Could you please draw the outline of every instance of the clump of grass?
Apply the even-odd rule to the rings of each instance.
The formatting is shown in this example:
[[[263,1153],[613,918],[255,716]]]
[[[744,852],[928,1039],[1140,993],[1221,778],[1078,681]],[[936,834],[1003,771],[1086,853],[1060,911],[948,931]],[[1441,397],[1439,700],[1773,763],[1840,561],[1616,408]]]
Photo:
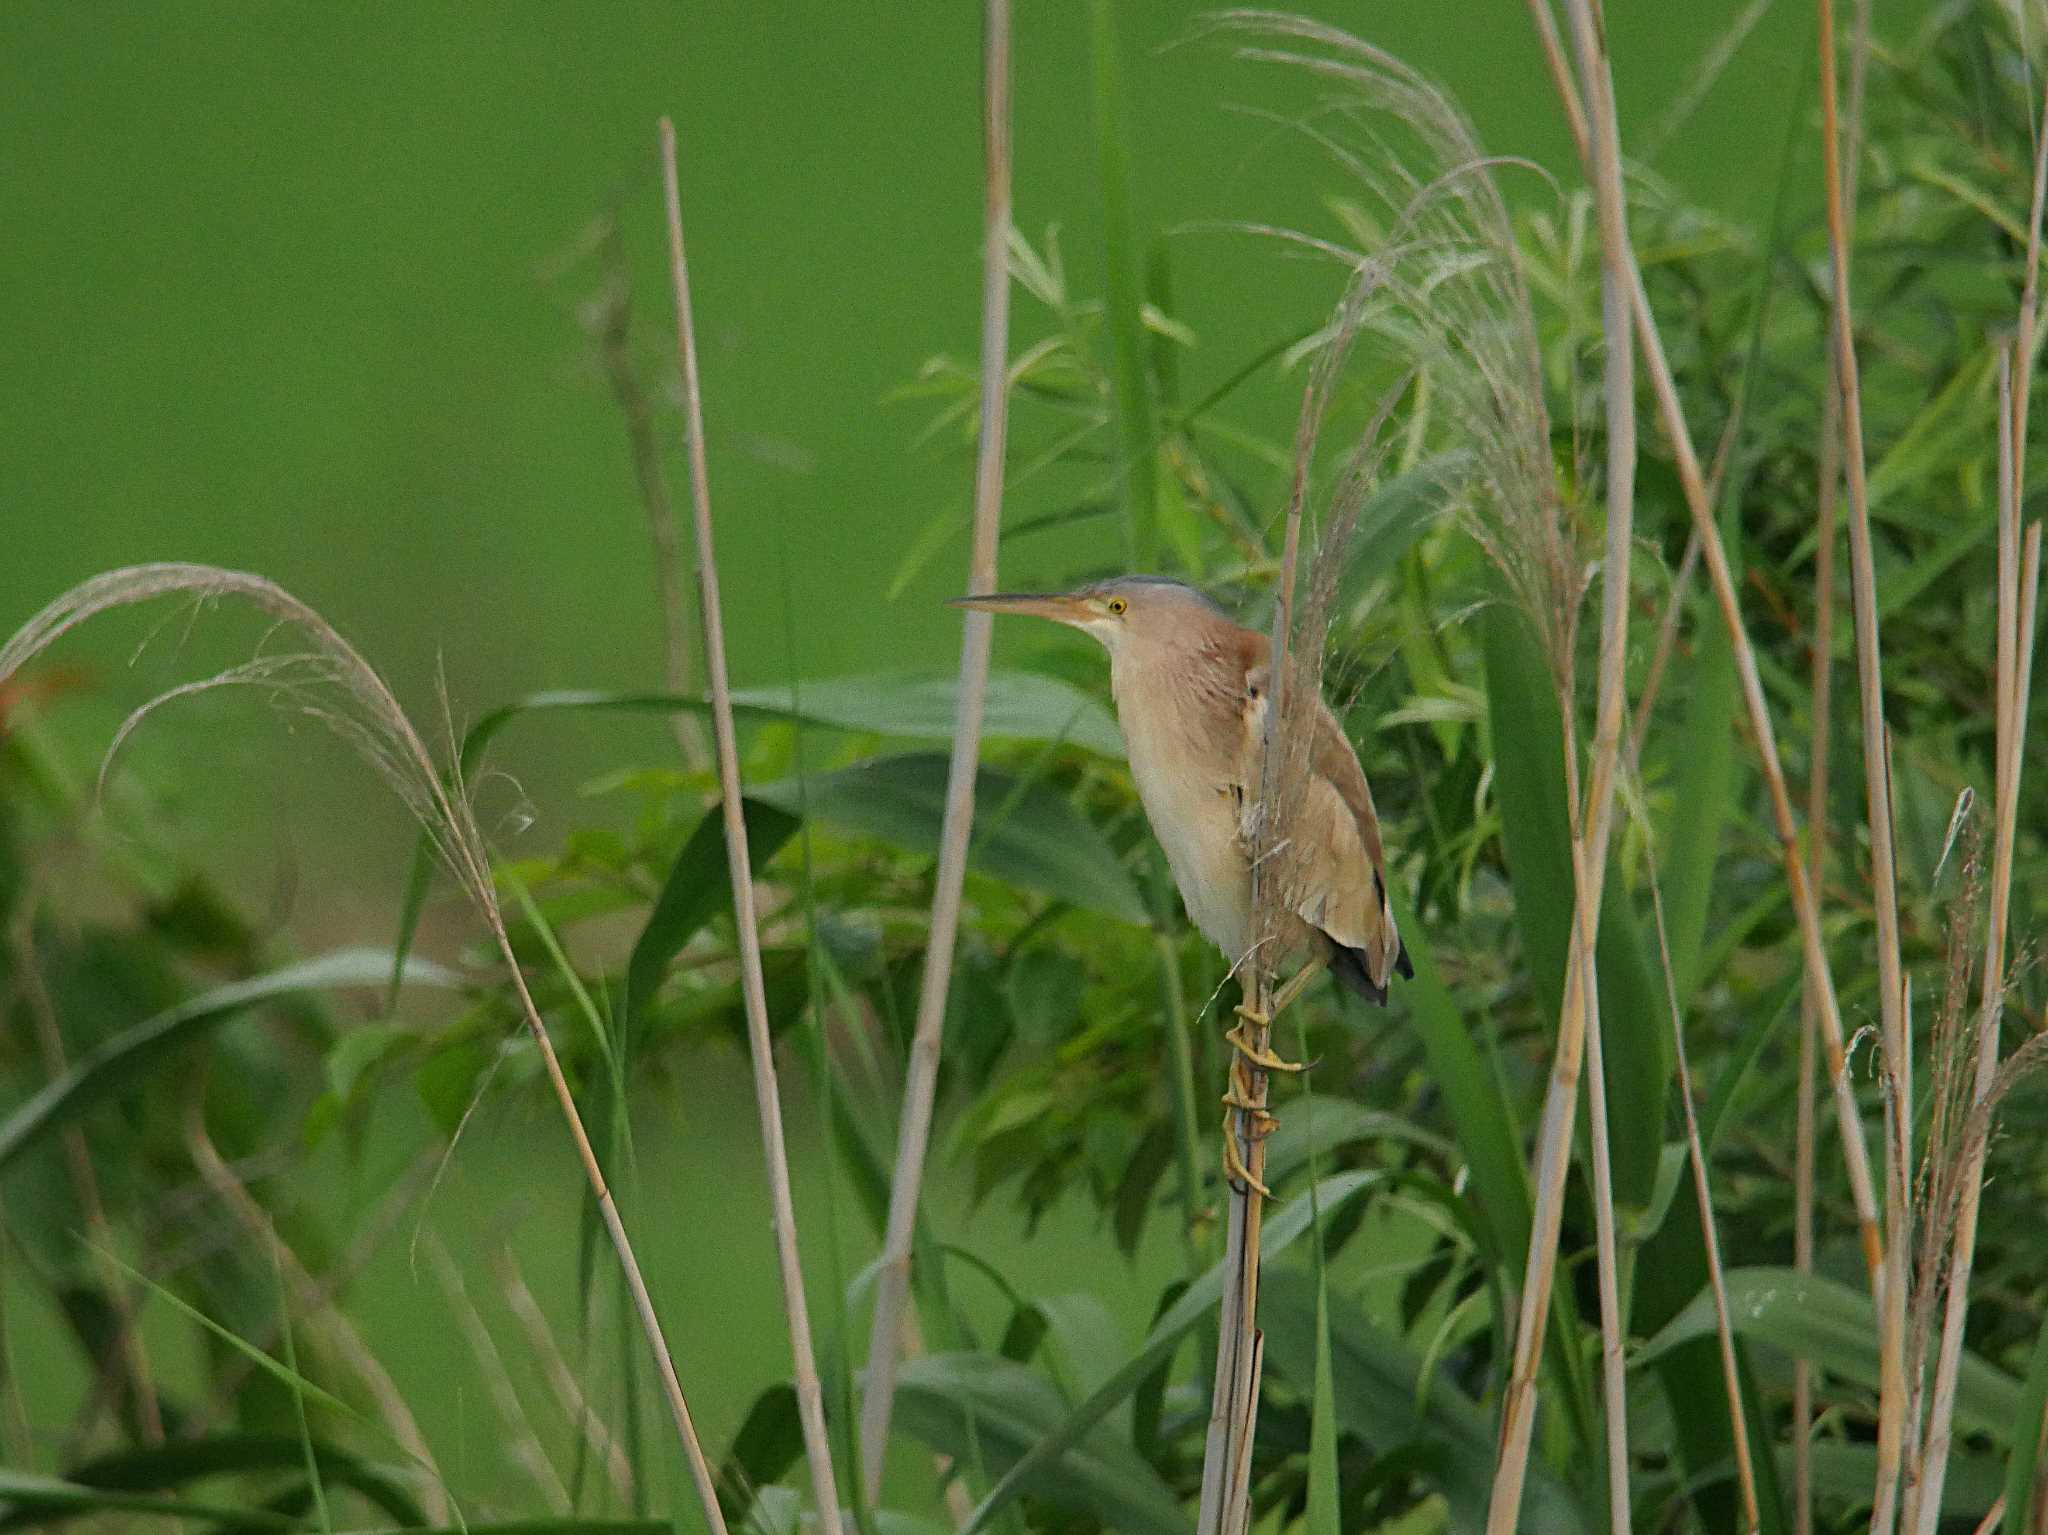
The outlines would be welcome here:
[[[496,947],[603,1219],[710,1525],[724,1535],[713,1482],[662,1330],[637,1259],[544,1022],[516,957],[491,871],[490,856],[459,773],[442,774],[412,721],[377,671],[320,614],[280,586],[261,576],[203,565],[168,563],[121,568],[92,577],[56,598],[0,646],[0,687],[69,631],[107,611],[176,595],[201,606],[230,598],[247,602],[310,647],[302,651],[260,657],[208,679],[179,687],[137,709],[122,726],[116,744],[159,704],[210,687],[259,684],[298,712],[325,724],[370,765],[405,805],[476,910]]]

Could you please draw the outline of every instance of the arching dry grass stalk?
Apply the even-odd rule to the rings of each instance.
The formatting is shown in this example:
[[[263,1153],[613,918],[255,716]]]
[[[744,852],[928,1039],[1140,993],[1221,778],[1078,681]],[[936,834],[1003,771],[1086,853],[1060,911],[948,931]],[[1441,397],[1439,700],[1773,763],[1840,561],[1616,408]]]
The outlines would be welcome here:
[[[715,1487],[641,1270],[548,1033],[514,953],[491,873],[490,857],[462,782],[453,772],[444,780],[423,740],[379,674],[323,617],[283,588],[261,576],[198,564],[166,563],[121,568],[92,577],[57,597],[0,646],[0,686],[71,630],[104,612],[175,595],[202,606],[230,597],[246,602],[310,647],[287,655],[269,655],[164,696],[183,696],[209,686],[256,683],[294,710],[320,720],[364,758],[405,805],[484,922],[503,963],[622,1269],[710,1528],[725,1535]],[[161,701],[153,700],[133,713],[117,737],[117,744]]]
[[[859,1494],[871,1508],[879,1499],[911,1273],[912,1249],[936,1090],[939,1058],[970,838],[993,618],[988,612],[965,613],[956,716],[932,906],[916,1018],[907,1066],[861,1411]],[[984,228],[979,429],[968,593],[995,591],[1008,405],[1009,254],[1011,228],[1010,15],[1008,0],[986,0],[984,23]]]

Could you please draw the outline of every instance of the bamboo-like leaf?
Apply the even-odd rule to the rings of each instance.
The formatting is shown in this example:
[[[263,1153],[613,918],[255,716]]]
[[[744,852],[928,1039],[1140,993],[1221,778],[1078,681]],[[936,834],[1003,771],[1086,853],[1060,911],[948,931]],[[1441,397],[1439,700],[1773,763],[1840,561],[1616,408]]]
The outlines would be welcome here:
[[[2006,1529],[2027,1532],[2037,1527],[2037,1510],[2032,1507],[2039,1454],[2041,1426],[2048,1407],[2048,1324],[2038,1331],[2027,1377],[2016,1402],[2008,1433],[2008,1454],[2004,1487],[2006,1502]],[[1951,1468],[1949,1488],[1953,1491],[1956,1473]]]
[[[1562,725],[1547,668],[1518,611],[1502,603],[1488,610],[1483,625],[1498,804],[1524,953],[1550,1017],[1560,1015],[1574,885],[1563,767]],[[1614,1189],[1618,1204],[1647,1209],[1654,1191],[1671,1070],[1671,1024],[1662,989],[1654,984],[1623,879],[1611,874],[1605,879],[1596,954],[1604,1030]]]
[[[302,1521],[264,1509],[228,1507],[151,1494],[85,1486],[58,1478],[0,1468],[0,1500],[6,1500],[6,1527],[51,1523],[54,1518],[92,1516],[128,1512],[233,1526],[252,1531],[300,1529]]]
[[[998,769],[984,768],[976,776],[976,802],[989,810],[977,826],[969,864],[982,873],[1140,926],[1149,915],[1133,880],[1099,832],[1062,795],[1043,783],[1022,782]],[[944,754],[913,753],[883,758],[830,773],[758,786],[752,796],[794,813],[803,808],[814,817],[918,852],[937,853],[948,773]]]
[[[901,1427],[941,1452],[961,1460],[978,1452],[989,1469],[1018,1472],[1020,1490],[1054,1505],[1099,1519],[1106,1527],[1139,1535],[1186,1535],[1187,1521],[1175,1497],[1121,1434],[1094,1434],[1023,1470],[1034,1448],[1055,1432],[1070,1410],[1053,1385],[1037,1372],[995,1355],[941,1354],[905,1361],[899,1373],[896,1418]]]
[[[97,1046],[0,1121],[0,1171],[51,1132],[74,1122],[79,1116],[136,1081],[168,1052],[260,1003],[299,992],[385,985],[393,971],[389,952],[351,947],[259,976],[213,988],[127,1029]],[[407,982],[447,988],[460,987],[462,978],[442,967],[414,959],[403,966],[402,975]]]
[[[304,1449],[297,1435],[230,1433],[195,1439],[173,1440],[160,1446],[123,1449],[73,1467],[63,1480],[79,1488],[117,1494],[158,1494],[204,1478],[240,1473],[263,1473],[297,1468],[303,1464]],[[313,1450],[323,1478],[332,1484],[352,1488],[401,1526],[423,1525],[427,1520],[401,1482],[402,1472],[372,1463],[331,1444],[316,1439]],[[0,1531],[52,1522],[52,1513],[17,1510],[0,1517]]]
[[[1218,1263],[1194,1281],[1164,1310],[1139,1348],[1098,1391],[1043,1436],[1001,1478],[980,1503],[959,1535],[975,1535],[1025,1490],[1027,1482],[1084,1439],[1116,1407],[1170,1357],[1177,1346],[1219,1303],[1223,1269]],[[1300,1236],[1318,1212],[1323,1220],[1331,1219],[1352,1200],[1382,1179],[1375,1171],[1355,1171],[1332,1176],[1321,1183],[1312,1197],[1302,1194],[1278,1206],[1264,1224],[1261,1245],[1262,1259],[1270,1261]]]
[[[1823,1366],[1831,1375],[1873,1389],[1879,1384],[1878,1330],[1869,1295],[1821,1276],[1778,1267],[1754,1267],[1731,1270],[1726,1277],[1731,1325],[1739,1335]],[[2021,1403],[2021,1383],[1977,1355],[1964,1353],[1959,1380],[1956,1413],[1957,1425],[1991,1435],[2002,1445],[2012,1431]],[[1642,1347],[1632,1362],[1636,1367],[1651,1364],[1684,1342],[1711,1335],[1714,1325],[1712,1296],[1704,1290]]]
[[[1333,1404],[1340,1426],[1380,1451],[1415,1445],[1427,1478],[1450,1502],[1453,1529],[1475,1529],[1483,1525],[1493,1470],[1494,1430],[1486,1414],[1448,1378],[1421,1379],[1421,1363],[1402,1340],[1383,1331],[1356,1305],[1334,1297],[1328,1313]],[[1291,1268],[1271,1270],[1262,1281],[1261,1310],[1268,1364],[1303,1389],[1311,1388],[1316,1368],[1316,1285],[1313,1275]],[[1590,1528],[1586,1515],[1557,1476],[1539,1463],[1531,1468],[1523,1510],[1523,1527],[1562,1535]]]

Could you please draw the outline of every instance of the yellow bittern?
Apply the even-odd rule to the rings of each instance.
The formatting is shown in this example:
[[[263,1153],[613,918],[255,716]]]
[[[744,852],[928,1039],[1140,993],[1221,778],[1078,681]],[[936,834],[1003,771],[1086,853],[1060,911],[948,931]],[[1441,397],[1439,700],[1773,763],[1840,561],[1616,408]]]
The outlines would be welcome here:
[[[956,599],[956,606],[1045,617],[1093,635],[1110,654],[1112,691],[1133,780],[1191,919],[1238,967],[1255,941],[1252,866],[1270,691],[1268,637],[1234,622],[1197,589],[1163,577],[1125,576],[1062,594],[997,594]],[[1318,699],[1305,790],[1290,817],[1280,903],[1282,914],[1274,962],[1298,957],[1303,967],[1273,1000],[1276,1014],[1325,966],[1356,994],[1384,1006],[1391,975],[1413,975],[1386,893],[1382,841],[1372,797],[1358,758],[1331,711]],[[1248,1062],[1263,1070],[1299,1070],[1251,1041],[1241,1024],[1226,1037]],[[1225,1161],[1231,1176],[1255,1185],[1226,1126]],[[1227,1105],[1248,1110],[1262,1133],[1272,1122],[1242,1097],[1235,1075]],[[1238,1013],[1263,1027],[1271,1020],[1246,1006]]]

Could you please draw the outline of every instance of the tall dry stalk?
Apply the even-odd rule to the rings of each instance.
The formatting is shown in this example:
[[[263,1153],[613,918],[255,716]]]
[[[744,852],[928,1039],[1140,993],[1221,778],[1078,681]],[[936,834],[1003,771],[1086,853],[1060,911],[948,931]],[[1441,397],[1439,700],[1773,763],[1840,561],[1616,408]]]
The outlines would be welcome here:
[[[1800,849],[1799,831],[1754,650],[1744,624],[1739,596],[1713,513],[1713,503],[1635,256],[1627,251],[1635,338],[1676,463],[1682,493],[1693,521],[1718,612],[1731,644],[1747,723],[1768,793],[1782,867],[1801,937],[1804,975],[1820,1003],[1817,1014],[1864,1259],[1874,1296],[1882,1285],[1883,1243],[1861,1117],[1847,1069],[1845,1037],[1819,919],[1817,890],[1808,876]],[[1528,1],[1560,104],[1584,165],[1591,165],[1585,115],[1564,60],[1547,0]]]
[[[1595,731],[1583,805],[1572,802],[1574,914],[1559,1032],[1534,1167],[1535,1201],[1487,1525],[1489,1535],[1505,1535],[1517,1528],[1535,1417],[1535,1394],[1555,1270],[1583,1050],[1591,1056],[1595,1128],[1604,1129],[1595,950],[1625,719],[1624,687],[1636,445],[1629,289],[1630,261],[1618,131],[1604,37],[1588,0],[1568,0],[1573,53],[1591,115],[1587,120],[1589,175],[1594,184],[1601,236],[1608,501]],[[1603,1335],[1603,1397],[1606,1404],[1610,1522],[1619,1535],[1629,1528],[1626,1409],[1611,1189],[1602,1144],[1596,1144],[1593,1168]],[[1567,782],[1576,780],[1575,751],[1567,731]],[[1568,691],[1560,698],[1567,721],[1574,706]]]
[[[1828,777],[1831,741],[1837,502],[1841,476],[1840,389],[1831,367],[1824,397],[1817,500],[1814,626],[1810,666],[1811,732],[1807,790],[1807,860],[1811,887],[1817,891],[1824,885],[1828,846]],[[1794,1172],[1794,1268],[1799,1273],[1812,1273],[1814,1252],[1816,1145],[1815,1096],[1820,1000],[1810,972],[1803,978],[1796,1094]],[[1792,1400],[1793,1514],[1795,1535],[1811,1535],[1813,1513],[1812,1438],[1814,1366],[1802,1356],[1793,1362]],[[1854,227],[1860,173],[1864,93],[1869,55],[1870,0],[1856,0],[1844,160],[1844,195],[1848,225]]]
[[[964,620],[954,731],[933,900],[916,1021],[907,1064],[897,1152],[877,1283],[860,1425],[861,1495],[870,1508],[879,1500],[910,1283],[914,1236],[934,1105],[939,1058],[970,838],[993,619],[990,613],[969,611]],[[986,0],[984,20],[984,234],[981,327],[980,410],[968,592],[978,594],[995,591],[1007,424],[1011,203],[1010,10],[1008,0]]]
[[[2006,950],[2019,792],[2029,703],[2040,551],[2040,522],[2020,533],[2026,438],[2039,307],[2039,276],[2044,197],[2048,197],[2048,92],[2044,92],[2042,115],[2038,125],[2024,279],[2015,337],[2006,367],[2009,397],[2001,400],[1999,431],[1997,630],[1995,658],[1994,837],[1990,908],[1982,973],[1973,1095],[1979,1106],[1987,1103],[1996,1077],[2006,981]],[[1910,1535],[1931,1535],[1938,1517],[1950,1446],[1983,1179],[1983,1147],[1978,1146],[1967,1163],[1952,1242],[1944,1317],[1929,1413],[1922,1440],[1923,1485]]]
[[[1877,1477],[1871,1535],[1886,1535],[1894,1524],[1907,1398],[1905,1344],[1913,1122],[1910,1059],[1900,947],[1889,764],[1890,746],[1882,699],[1882,664],[1848,258],[1849,235],[1842,181],[1833,0],[1817,0],[1824,184],[1834,304],[1832,336],[1841,418],[1851,554],[1851,585],[1876,930],[1882,1072],[1886,1098],[1885,1177],[1886,1223],[1883,1280],[1878,1289],[1880,1377]]]
[[[266,653],[206,680],[175,688],[135,710],[117,733],[114,750],[157,706],[206,689],[252,683],[328,726],[372,767],[400,799],[481,916],[512,986],[516,1005],[532,1040],[623,1273],[708,1525],[715,1535],[727,1535],[713,1481],[661,1326],[631,1242],[548,1033],[513,949],[493,878],[489,853],[460,778],[443,778],[418,732],[380,675],[326,620],[277,584],[255,575],[202,565],[168,563],[122,568],[93,577],[57,597],[0,646],[0,686],[69,631],[103,612],[175,594],[199,605],[235,596],[272,619],[271,635],[290,632],[311,648],[293,653]]]
[[[712,696],[715,743],[731,887],[740,954],[740,976],[771,1203],[771,1212],[801,1430],[822,1535],[841,1535],[840,1509],[805,1296],[763,974],[724,640],[709,496],[701,395],[681,217],[675,134],[672,122],[664,116],[658,128],[674,296],[678,354],[683,386],[706,673]]]

